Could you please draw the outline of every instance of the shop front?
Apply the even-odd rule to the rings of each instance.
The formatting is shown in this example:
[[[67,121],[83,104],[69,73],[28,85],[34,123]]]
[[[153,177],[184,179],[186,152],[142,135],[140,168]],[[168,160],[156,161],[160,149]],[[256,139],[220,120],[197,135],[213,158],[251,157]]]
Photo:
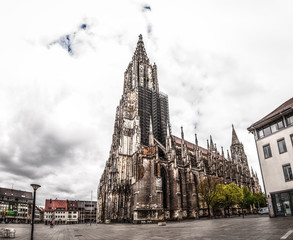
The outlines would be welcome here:
[[[293,212],[293,190],[290,190],[290,191],[275,193],[271,193],[273,206],[275,216],[292,216]]]

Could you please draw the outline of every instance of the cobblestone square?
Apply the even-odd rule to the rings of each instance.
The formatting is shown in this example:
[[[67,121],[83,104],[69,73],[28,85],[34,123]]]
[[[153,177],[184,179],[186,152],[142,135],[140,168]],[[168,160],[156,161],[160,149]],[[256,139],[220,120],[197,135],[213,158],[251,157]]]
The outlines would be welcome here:
[[[237,217],[218,219],[189,220],[180,222],[168,222],[166,226],[159,226],[155,224],[93,224],[90,226],[89,224],[63,225],[57,225],[52,228],[48,225],[36,224],[35,229],[34,239],[39,240],[65,240],[74,239],[79,240],[102,239],[130,239],[137,240],[146,239],[150,240],[173,239],[193,239],[210,240],[223,239],[234,240],[243,239],[274,240],[279,239],[289,231],[293,229],[293,217],[288,217],[270,218],[266,216],[250,216],[243,218]],[[16,229],[16,240],[25,240],[30,239],[30,225],[26,224],[0,224],[0,227],[8,227]],[[293,239],[293,233],[285,239]]]

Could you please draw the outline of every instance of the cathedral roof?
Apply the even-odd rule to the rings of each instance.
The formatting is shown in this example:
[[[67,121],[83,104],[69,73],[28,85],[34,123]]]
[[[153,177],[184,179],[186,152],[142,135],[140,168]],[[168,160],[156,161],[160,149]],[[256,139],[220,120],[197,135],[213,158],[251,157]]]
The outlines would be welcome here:
[[[258,121],[251,125],[248,129],[248,131],[253,131],[253,129],[261,127],[275,120],[284,114],[293,110],[293,97],[282,104],[273,111]]]
[[[194,150],[196,146],[196,145],[192,143],[185,140],[184,141],[186,145],[189,150]],[[181,138],[180,138],[176,136],[172,135],[172,137],[175,143],[177,144],[181,144]],[[206,155],[208,152],[208,150],[202,147],[198,146],[199,150],[204,154]],[[219,158],[222,159],[222,156],[220,155],[219,154]],[[214,153],[212,152],[212,154],[216,154]]]

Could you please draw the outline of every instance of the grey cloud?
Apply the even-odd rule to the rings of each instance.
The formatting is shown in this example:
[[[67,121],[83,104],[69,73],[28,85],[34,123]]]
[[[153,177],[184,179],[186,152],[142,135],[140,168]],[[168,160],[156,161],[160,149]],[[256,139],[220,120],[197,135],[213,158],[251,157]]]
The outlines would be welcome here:
[[[12,160],[10,156],[5,155],[2,153],[0,153],[1,164],[0,167],[2,173],[9,174],[7,173],[14,175],[24,177],[31,179],[37,179],[43,176],[44,172],[44,171],[38,168],[37,166],[33,165],[29,165],[25,164],[22,162],[16,162]],[[51,174],[47,172],[46,174]]]
[[[65,134],[60,132],[52,126],[49,129],[48,125],[54,125],[46,120],[46,115],[35,116],[36,113],[22,110],[15,116],[22,115],[15,118],[17,121],[17,127],[10,132],[10,141],[12,144],[7,148],[0,148],[0,167],[1,171],[33,179],[39,178],[45,175],[49,175],[54,172],[52,168],[60,168],[69,164],[73,164],[77,161],[75,158],[76,151],[85,148],[88,140],[83,137],[79,137],[74,134],[70,137],[70,133]]]
[[[71,187],[67,185],[64,187],[58,186],[56,189],[57,193],[58,191],[61,192],[69,194],[73,194],[76,192],[74,191],[70,188]]]

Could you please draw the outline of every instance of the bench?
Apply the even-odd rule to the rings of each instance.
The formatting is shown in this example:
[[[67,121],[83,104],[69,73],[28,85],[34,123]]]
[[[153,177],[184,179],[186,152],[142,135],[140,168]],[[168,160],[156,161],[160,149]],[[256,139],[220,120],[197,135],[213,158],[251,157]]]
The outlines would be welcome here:
[[[0,238],[15,238],[15,236],[16,230],[12,228],[1,228],[0,231]]]

